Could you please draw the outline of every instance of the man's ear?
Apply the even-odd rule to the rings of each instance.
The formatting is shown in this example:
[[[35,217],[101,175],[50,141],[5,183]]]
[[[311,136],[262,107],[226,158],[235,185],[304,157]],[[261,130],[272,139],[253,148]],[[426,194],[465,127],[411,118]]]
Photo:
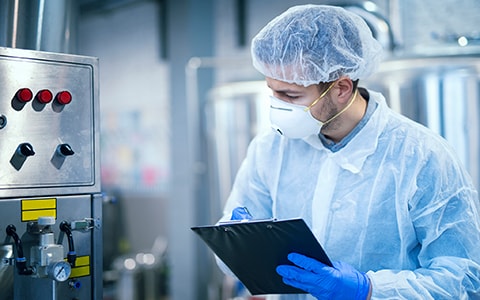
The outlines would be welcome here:
[[[350,99],[352,95],[353,91],[353,83],[351,79],[347,77],[341,77],[341,78],[337,80],[337,89],[335,90],[337,98],[340,103],[347,103]]]

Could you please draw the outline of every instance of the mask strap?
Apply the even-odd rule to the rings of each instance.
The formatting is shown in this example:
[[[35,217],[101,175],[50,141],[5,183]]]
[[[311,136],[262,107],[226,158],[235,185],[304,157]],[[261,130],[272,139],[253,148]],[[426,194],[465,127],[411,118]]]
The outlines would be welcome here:
[[[324,122],[323,121],[323,126],[324,125],[330,122],[336,118],[341,114],[347,110],[353,103],[355,100],[358,93],[358,89],[356,89],[348,105],[345,107],[343,109],[328,120]]]
[[[330,85],[319,97],[312,102],[309,106],[304,109],[305,112],[309,110],[321,99],[331,90],[334,85],[335,85],[336,81],[331,84]]]

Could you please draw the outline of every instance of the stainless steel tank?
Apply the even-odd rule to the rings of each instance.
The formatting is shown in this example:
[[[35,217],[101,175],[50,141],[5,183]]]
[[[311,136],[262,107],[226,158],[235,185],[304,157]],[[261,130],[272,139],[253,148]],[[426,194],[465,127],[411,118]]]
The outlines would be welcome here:
[[[480,127],[479,119],[480,113],[480,54],[476,55],[465,55],[433,56],[391,59],[383,62],[378,72],[367,80],[361,81],[360,85],[383,93],[391,107],[395,110],[439,133],[451,143],[471,175],[477,188],[480,188],[479,149]]]
[[[208,141],[208,147],[209,175],[211,198],[213,202],[211,215],[216,217],[220,216],[221,210],[229,194],[237,171],[246,154],[248,145],[252,139],[258,132],[269,128],[268,108],[270,91],[264,81],[246,81],[226,84],[215,88],[210,91],[205,108],[206,118],[206,134]]]

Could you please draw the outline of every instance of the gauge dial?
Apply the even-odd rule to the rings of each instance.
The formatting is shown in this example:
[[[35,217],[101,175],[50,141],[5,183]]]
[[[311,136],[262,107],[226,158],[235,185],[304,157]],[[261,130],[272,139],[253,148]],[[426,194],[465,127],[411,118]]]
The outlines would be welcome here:
[[[54,263],[50,265],[49,272],[49,277],[59,282],[61,282],[66,281],[69,277],[71,273],[71,267],[69,263],[65,261],[60,261]]]

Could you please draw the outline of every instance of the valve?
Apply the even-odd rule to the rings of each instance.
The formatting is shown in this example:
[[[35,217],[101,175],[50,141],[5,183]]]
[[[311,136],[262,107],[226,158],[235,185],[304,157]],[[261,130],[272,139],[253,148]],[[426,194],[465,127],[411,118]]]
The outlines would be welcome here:
[[[28,233],[34,236],[38,236],[38,245],[33,245],[30,250],[31,256],[31,264],[34,268],[36,272],[33,277],[45,278],[46,277],[61,282],[67,280],[71,273],[71,267],[70,263],[64,260],[64,250],[63,245],[55,244],[53,232],[51,228],[55,223],[55,218],[51,217],[40,217],[37,222],[30,222],[27,226]]]
[[[80,289],[82,285],[80,281],[73,279],[68,282],[70,283],[68,283],[70,288],[75,289]]]

